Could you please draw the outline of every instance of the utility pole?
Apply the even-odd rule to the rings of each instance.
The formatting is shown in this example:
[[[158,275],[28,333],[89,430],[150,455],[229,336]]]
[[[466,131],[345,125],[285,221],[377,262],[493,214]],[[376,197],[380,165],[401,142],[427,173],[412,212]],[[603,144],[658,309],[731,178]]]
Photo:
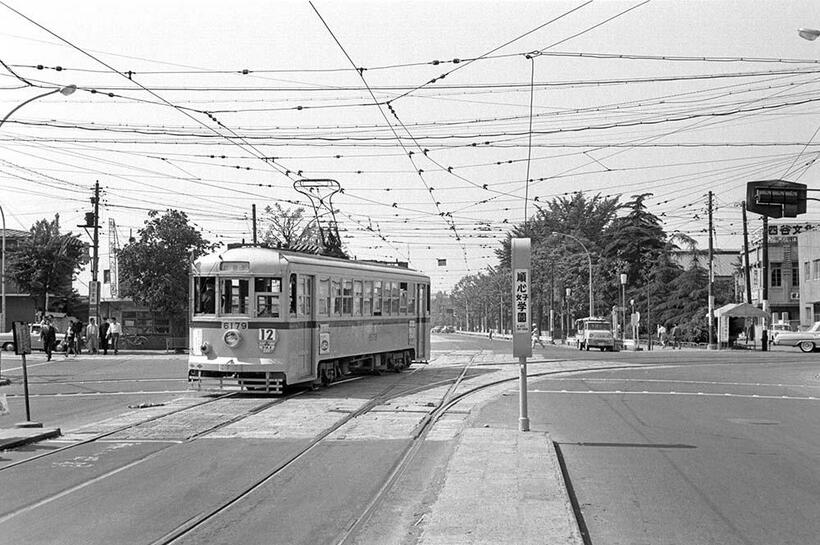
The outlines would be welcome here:
[[[763,215],[762,252],[762,310],[768,314],[764,319],[761,341],[761,346],[763,351],[768,350],[768,334],[767,327],[769,320],[768,312],[769,312],[768,294],[769,280],[769,259],[768,236],[768,216]]]
[[[745,302],[751,304],[752,300],[751,291],[749,255],[748,228],[747,221],[747,214],[746,201],[742,201],[742,208],[743,234],[743,247],[744,255],[743,259],[745,290]]]
[[[252,203],[252,222],[253,236],[252,238],[254,246],[257,245],[257,224],[256,205]]]
[[[94,196],[92,200],[94,207],[93,238],[92,276],[93,287],[94,291],[92,315],[97,318],[97,322],[99,325],[99,306],[100,288],[98,280],[99,272],[99,196],[100,190],[98,179],[95,183]]]
[[[709,276],[708,281],[708,349],[715,349],[713,328],[714,314],[713,276],[713,193],[709,190],[708,195],[708,257],[709,263],[708,272]]]

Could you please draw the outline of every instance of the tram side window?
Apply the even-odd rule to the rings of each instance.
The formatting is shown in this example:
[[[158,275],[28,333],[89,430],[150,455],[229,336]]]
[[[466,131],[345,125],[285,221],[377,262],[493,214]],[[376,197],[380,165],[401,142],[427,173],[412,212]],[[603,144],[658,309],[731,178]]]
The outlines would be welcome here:
[[[415,307],[416,285],[411,282],[408,286],[407,294],[408,300],[407,306],[407,310],[410,315],[415,315],[416,311]]]
[[[399,315],[399,288],[397,282],[391,282],[391,299],[392,315]]]
[[[256,317],[280,317],[280,296],[282,289],[282,280],[278,277],[259,277],[254,279],[254,287],[256,302]]]
[[[297,311],[297,274],[291,274],[289,278],[289,312],[291,316],[295,316]]]
[[[312,295],[312,285],[310,277],[300,275],[298,278],[298,315],[301,317],[308,317],[311,315]]]
[[[194,281],[194,314],[214,314],[216,298],[215,289],[216,279],[213,277],[197,277]]]
[[[342,280],[343,290],[343,314],[347,316],[352,315],[353,311],[353,281],[348,279]]]
[[[222,293],[220,313],[224,314],[247,314],[249,303],[249,281],[246,279],[222,279]]]
[[[333,279],[331,282],[332,311],[332,315],[336,316],[340,316],[342,312],[342,295],[341,284],[339,280]]]
[[[382,281],[374,281],[373,304],[373,316],[382,316]]]
[[[363,313],[365,316],[369,316],[373,314],[373,309],[372,305],[373,299],[373,281],[364,281],[363,308]]]
[[[362,316],[363,296],[362,289],[363,289],[361,280],[353,280],[353,316]]]
[[[318,314],[321,316],[328,316],[330,312],[330,280],[326,278],[319,280],[318,291],[319,304],[318,309]]]
[[[399,282],[399,312],[402,314],[406,314],[408,309],[408,284],[405,282]]]

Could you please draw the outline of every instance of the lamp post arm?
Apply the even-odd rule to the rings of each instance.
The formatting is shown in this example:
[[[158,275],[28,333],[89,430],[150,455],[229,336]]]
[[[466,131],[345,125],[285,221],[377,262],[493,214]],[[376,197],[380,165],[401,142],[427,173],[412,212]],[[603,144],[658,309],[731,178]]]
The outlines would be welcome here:
[[[8,118],[15,112],[22,107],[31,102],[40,98],[53,94],[57,93],[61,91],[61,89],[55,89],[45,93],[35,96],[23,102],[18,105],[5,115],[5,116],[0,122],[0,128]]]

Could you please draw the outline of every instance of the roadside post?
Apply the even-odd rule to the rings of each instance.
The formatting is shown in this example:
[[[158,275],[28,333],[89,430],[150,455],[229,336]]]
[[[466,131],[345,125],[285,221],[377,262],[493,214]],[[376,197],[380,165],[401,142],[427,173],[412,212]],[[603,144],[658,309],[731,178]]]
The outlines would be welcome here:
[[[35,422],[31,421],[26,359],[26,355],[32,352],[31,347],[30,326],[28,322],[16,321],[13,324],[13,339],[15,347],[15,354],[20,355],[22,359],[23,379],[26,416],[26,421],[16,424],[17,427],[24,428],[38,428],[42,427],[42,423]]]
[[[530,431],[527,407],[527,358],[532,356],[532,338],[530,300],[531,272],[531,242],[529,238],[515,238],[511,240],[512,257],[511,262],[512,274],[513,356],[519,358],[520,395],[519,400],[519,431]]]

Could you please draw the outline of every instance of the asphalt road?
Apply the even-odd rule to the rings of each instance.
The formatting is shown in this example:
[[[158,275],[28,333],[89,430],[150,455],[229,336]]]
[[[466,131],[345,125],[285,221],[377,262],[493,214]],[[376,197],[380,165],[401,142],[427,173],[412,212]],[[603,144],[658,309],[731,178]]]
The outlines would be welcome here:
[[[529,382],[529,414],[533,431],[548,431],[559,445],[592,544],[750,544],[813,543],[820,534],[820,438],[815,411],[820,409],[819,355],[787,351],[765,353],[674,351],[599,353],[553,347],[536,349],[533,360],[570,360],[606,362],[612,369],[560,374]],[[264,417],[194,441],[201,432],[231,421],[234,416],[269,400],[251,397],[211,404],[100,441],[54,452],[78,439],[70,433],[77,426],[118,418],[134,403],[197,403],[207,398],[184,390],[185,357],[122,355],[118,359],[85,357],[46,363],[33,356],[29,370],[33,416],[69,432],[68,437],[0,454],[0,534],[16,543],[151,543],[198,520],[298,452],[313,433],[374,395],[405,374],[371,377],[298,396],[289,410],[265,412]],[[332,543],[369,501],[407,443],[407,431],[396,413],[379,413],[372,427],[354,428],[314,450],[265,483],[226,512],[196,528],[181,543]],[[410,543],[423,505],[433,499],[453,442],[439,441],[421,451],[419,460],[352,543]],[[433,350],[456,359],[485,350],[509,353],[508,341],[448,335],[433,337]],[[508,427],[518,419],[518,396],[506,395],[487,404],[479,415],[480,424]],[[431,386],[451,377],[457,368],[423,369]],[[3,374],[16,377],[21,373],[13,358],[3,357]],[[2,471],[4,465],[47,451],[51,455]],[[11,397],[12,412],[19,414],[23,398]],[[1,390],[14,396],[22,391],[18,383]]]
[[[675,351],[668,350],[645,353],[624,353],[606,356],[615,363],[627,359],[647,365],[643,368],[599,371],[529,383],[529,413],[532,429],[549,431],[561,450],[590,541],[594,545],[792,544],[816,543],[820,532],[820,409],[820,355],[778,350],[770,353]],[[483,409],[480,421],[490,425],[508,422],[518,413],[517,399],[505,397]]]

